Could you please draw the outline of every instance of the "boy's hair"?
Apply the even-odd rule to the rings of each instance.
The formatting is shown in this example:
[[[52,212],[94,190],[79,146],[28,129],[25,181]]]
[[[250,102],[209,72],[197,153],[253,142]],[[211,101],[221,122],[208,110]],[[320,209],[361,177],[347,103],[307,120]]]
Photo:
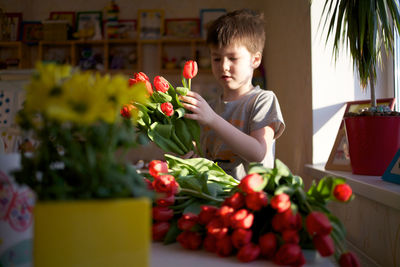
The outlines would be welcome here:
[[[219,47],[227,46],[235,42],[245,46],[249,51],[251,53],[262,52],[264,47],[265,41],[264,16],[263,14],[258,12],[247,9],[242,9],[240,10],[232,11],[218,18],[208,27],[207,36],[207,44]]]

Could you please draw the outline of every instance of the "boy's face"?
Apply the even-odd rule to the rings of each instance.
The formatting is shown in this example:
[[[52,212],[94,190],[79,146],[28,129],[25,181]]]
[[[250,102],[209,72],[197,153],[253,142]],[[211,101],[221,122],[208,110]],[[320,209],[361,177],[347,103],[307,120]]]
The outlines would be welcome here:
[[[258,67],[261,62],[261,53],[251,54],[244,45],[232,44],[221,48],[212,45],[210,48],[213,75],[224,89],[224,93],[227,90],[238,90],[237,94],[241,92],[245,93],[252,88],[251,82],[254,69]]]

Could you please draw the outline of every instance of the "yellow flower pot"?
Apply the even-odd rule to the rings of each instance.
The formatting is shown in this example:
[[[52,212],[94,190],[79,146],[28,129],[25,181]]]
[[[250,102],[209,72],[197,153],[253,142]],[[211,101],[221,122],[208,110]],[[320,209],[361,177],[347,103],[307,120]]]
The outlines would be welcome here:
[[[104,200],[59,202],[38,202],[34,209],[34,239],[33,258],[35,267],[48,267],[77,266],[88,267],[93,266],[100,267],[119,266],[149,266],[149,254],[151,238],[151,202],[147,198],[134,199]]]

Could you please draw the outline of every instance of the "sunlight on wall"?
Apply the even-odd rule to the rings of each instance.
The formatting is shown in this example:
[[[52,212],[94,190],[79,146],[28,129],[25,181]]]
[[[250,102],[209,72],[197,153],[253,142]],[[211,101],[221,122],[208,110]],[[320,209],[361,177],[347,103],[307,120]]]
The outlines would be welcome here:
[[[323,7],[324,1],[313,1],[311,8],[312,53],[312,62],[313,112],[313,163],[325,162],[328,158],[336,136],[344,111],[344,103],[354,99],[354,79],[352,62],[348,56],[343,52],[336,61],[333,55],[332,41],[325,43],[326,37],[326,33],[322,32],[323,26],[323,22],[319,25]]]

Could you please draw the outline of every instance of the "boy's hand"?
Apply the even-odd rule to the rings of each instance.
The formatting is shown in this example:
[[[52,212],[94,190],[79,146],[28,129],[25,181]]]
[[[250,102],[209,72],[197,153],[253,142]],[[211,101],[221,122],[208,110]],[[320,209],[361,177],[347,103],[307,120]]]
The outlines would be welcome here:
[[[204,125],[208,125],[212,124],[216,116],[216,114],[204,99],[198,93],[191,91],[189,91],[186,96],[182,96],[182,95],[179,97],[183,104],[184,108],[192,112],[191,114],[186,112],[185,116],[186,118],[196,120],[200,123]]]

